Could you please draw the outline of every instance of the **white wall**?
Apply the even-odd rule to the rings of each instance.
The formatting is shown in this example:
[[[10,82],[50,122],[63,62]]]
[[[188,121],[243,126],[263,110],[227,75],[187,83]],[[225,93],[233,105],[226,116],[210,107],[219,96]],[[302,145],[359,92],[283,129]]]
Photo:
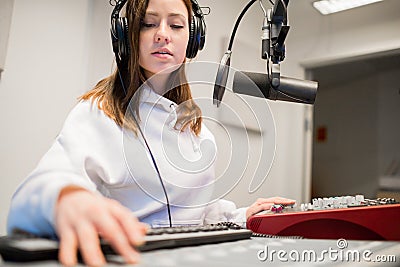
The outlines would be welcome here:
[[[257,162],[260,158],[256,151],[260,144],[260,137],[258,132],[247,132],[249,137],[242,133],[244,142],[249,140],[249,148],[253,150],[249,156],[249,164],[240,183],[225,197],[233,200],[240,206],[250,205],[256,198],[277,195],[290,197],[299,201],[303,201],[308,198],[309,178],[304,175],[304,156],[303,141],[305,137],[304,126],[304,117],[305,109],[303,105],[288,103],[268,101],[275,120],[276,140],[276,151],[263,151],[263,153],[275,153],[274,161],[267,178],[261,187],[255,192],[250,194],[248,188],[255,168],[259,168],[269,170],[269,162]],[[209,1],[202,0],[200,5],[213,7],[210,15],[206,17],[208,26],[207,43],[207,51],[200,53],[198,60],[219,62],[228,45],[229,40],[234,24],[240,12],[249,1]],[[233,47],[232,61],[231,66],[236,69],[248,71],[265,72],[265,61],[260,58],[261,31],[263,15],[258,3],[255,3],[245,15],[238,29]],[[251,105],[266,106],[267,100],[262,99],[247,99]],[[224,158],[216,165],[220,168],[216,172],[222,172],[225,165]],[[240,135],[240,130],[230,127],[232,135]],[[286,63],[282,63],[282,75],[286,75]],[[236,173],[243,173],[242,169],[238,166]],[[229,97],[225,96],[223,101],[227,101]],[[257,180],[261,180],[259,174]],[[266,113],[265,118],[269,118]]]
[[[387,176],[394,176],[399,180],[396,190],[400,190],[400,140],[399,136],[400,130],[400,123],[399,119],[400,111],[400,84],[399,86],[400,69],[398,68],[378,73],[377,79],[379,84],[378,90],[378,128],[377,126],[378,132],[378,173],[380,178]],[[390,174],[390,167],[392,163],[397,164],[397,168],[393,168]]]
[[[358,8],[325,16],[321,16],[312,6],[312,0],[305,0],[301,1],[290,1],[289,16],[291,28],[288,38],[287,66],[286,71],[292,75],[301,75],[303,71],[299,63],[308,67],[326,65],[338,60],[344,61],[349,57],[368,54],[373,52],[385,51],[400,47],[400,35],[398,31],[398,26],[400,22],[400,17],[398,13],[400,6],[400,2],[396,0],[387,0]]]
[[[34,168],[41,157],[48,149],[60,129],[67,114],[76,101],[76,97],[88,87],[87,80],[88,71],[87,60],[88,47],[86,42],[90,24],[87,17],[89,10],[89,2],[80,0],[57,1],[45,0],[32,1],[28,0],[16,0],[14,4],[5,68],[0,81],[0,97],[1,101],[0,110],[1,115],[0,148],[1,183],[0,190],[0,233],[5,234],[6,217],[11,196],[17,186],[28,174]]]
[[[343,82],[332,87],[322,87],[319,93],[319,101],[315,107],[315,127],[324,126],[327,130],[327,140],[323,142],[316,142],[314,148],[313,181],[313,193],[320,197],[327,196],[364,194],[367,198],[375,198],[378,188],[378,97],[379,93],[377,75],[369,75]]]
[[[14,0],[2,0],[0,3],[0,78],[2,70],[3,72],[5,61],[7,48],[9,31],[11,21],[11,17],[13,6],[13,4]]]
[[[400,132],[400,124],[398,118],[400,111],[400,94],[398,84],[398,78],[400,74],[399,56],[388,56],[378,59],[361,61],[357,63],[346,64],[314,71],[315,77],[321,81],[321,88],[319,92],[319,101],[315,106],[315,127],[324,126],[327,130],[327,139],[323,142],[316,142],[314,146],[313,177],[313,188],[315,196],[342,195],[362,193],[369,198],[375,198],[379,189],[380,179],[385,176],[390,176],[388,169],[396,162],[400,162],[400,141],[398,137]],[[392,170],[393,178],[400,175],[400,169]],[[334,73],[337,77],[334,81],[328,73]],[[399,190],[399,185],[395,189],[394,182],[390,190]],[[397,184],[400,184],[399,178]]]

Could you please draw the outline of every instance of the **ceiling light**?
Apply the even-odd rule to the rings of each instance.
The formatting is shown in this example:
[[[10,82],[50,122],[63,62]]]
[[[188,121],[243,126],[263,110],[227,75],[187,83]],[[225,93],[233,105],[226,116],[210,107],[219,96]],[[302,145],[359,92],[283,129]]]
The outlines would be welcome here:
[[[377,2],[380,2],[384,0],[319,0],[321,1],[317,1],[313,2],[313,6],[322,14],[325,15],[345,10]]]

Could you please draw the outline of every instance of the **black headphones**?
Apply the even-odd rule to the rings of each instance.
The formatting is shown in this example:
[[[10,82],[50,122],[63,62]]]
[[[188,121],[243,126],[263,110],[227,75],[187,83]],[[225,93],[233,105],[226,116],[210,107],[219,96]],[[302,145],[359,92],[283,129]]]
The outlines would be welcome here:
[[[130,45],[128,29],[128,19],[125,17],[120,17],[120,11],[127,1],[128,0],[120,0],[115,3],[115,6],[111,16],[111,35],[113,51],[115,55],[118,67],[126,67],[130,53]],[[194,58],[197,54],[198,51],[203,49],[205,43],[206,27],[203,13],[196,0],[191,0],[193,12],[192,20],[189,26],[189,39],[186,52],[186,58]]]

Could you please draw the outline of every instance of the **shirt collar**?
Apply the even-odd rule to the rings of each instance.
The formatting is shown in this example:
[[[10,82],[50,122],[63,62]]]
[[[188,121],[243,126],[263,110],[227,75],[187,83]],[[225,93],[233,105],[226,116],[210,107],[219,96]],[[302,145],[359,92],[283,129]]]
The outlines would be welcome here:
[[[151,87],[146,84],[143,84],[140,88],[139,90],[142,90],[141,95],[141,99],[140,103],[145,103],[152,104],[161,108],[162,108],[167,111],[171,111],[171,107],[176,108],[177,104],[174,102],[156,93]]]

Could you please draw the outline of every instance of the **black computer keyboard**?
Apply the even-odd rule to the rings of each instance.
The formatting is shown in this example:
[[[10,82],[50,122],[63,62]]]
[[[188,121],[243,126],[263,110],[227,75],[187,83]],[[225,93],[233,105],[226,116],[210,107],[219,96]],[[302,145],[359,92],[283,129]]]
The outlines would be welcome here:
[[[155,228],[149,229],[145,238],[145,243],[137,248],[141,252],[153,250],[173,248],[187,246],[201,245],[240,240],[250,238],[252,234],[250,230],[233,227],[230,225],[208,225],[204,226],[183,226],[168,228]],[[0,237],[0,253],[4,261],[24,262],[31,261],[57,260],[58,256],[58,241],[19,233],[15,235]],[[111,246],[105,241],[101,239],[101,246],[104,254],[109,255],[114,255],[115,253]]]

